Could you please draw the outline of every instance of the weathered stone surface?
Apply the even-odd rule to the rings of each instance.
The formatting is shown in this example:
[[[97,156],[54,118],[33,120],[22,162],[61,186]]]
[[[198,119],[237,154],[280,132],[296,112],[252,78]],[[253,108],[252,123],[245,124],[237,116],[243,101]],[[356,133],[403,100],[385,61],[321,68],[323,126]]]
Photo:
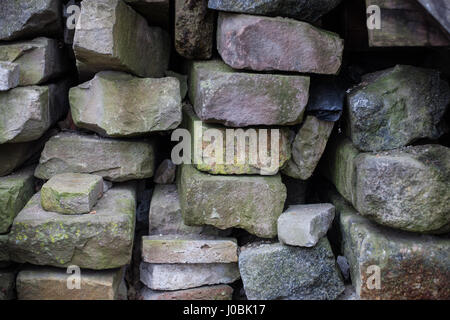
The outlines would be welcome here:
[[[288,128],[284,127],[271,128],[263,127],[258,127],[242,129],[235,129],[231,130],[223,125],[203,123],[193,111],[191,105],[185,105],[183,108],[184,115],[183,120],[183,127],[189,130],[191,134],[191,160],[197,169],[203,171],[213,174],[234,175],[254,174],[269,175],[273,175],[277,174],[280,168],[287,162],[290,157],[291,152],[290,147],[290,132]],[[264,137],[266,142],[261,142]],[[229,143],[234,143],[234,147],[230,144]],[[214,140],[210,138],[213,136]]]
[[[403,65],[398,65],[394,68],[366,75],[360,85],[352,90],[348,96],[348,134],[356,147],[363,151],[373,151],[388,150],[407,145],[418,139],[423,138],[437,139],[444,133],[443,116],[450,102],[450,88],[447,82],[440,78],[439,72],[432,70]]]
[[[276,299],[295,300],[333,300],[344,291],[344,285],[339,275],[330,245],[326,238],[322,238],[314,248],[305,248],[286,246],[280,243],[266,244],[251,244],[243,247],[239,259],[239,267],[248,300],[272,300]]]
[[[0,10],[0,40],[11,40],[19,38],[28,38],[40,35],[57,35],[62,32],[61,5],[61,0],[31,0],[27,1],[3,1]]]
[[[41,204],[43,209],[47,211],[51,211],[64,214],[80,214],[89,213],[97,202],[103,195],[103,180],[101,176],[87,174],[71,173],[62,173],[54,176],[43,185],[41,189]]]
[[[165,159],[158,167],[158,168],[155,173],[154,180],[155,183],[160,184],[171,184],[175,181],[176,173],[176,165],[169,159]]]
[[[352,281],[358,296],[364,299],[386,300],[411,299],[439,299],[448,300],[450,296],[450,289],[448,285],[450,278],[450,239],[419,235],[398,231],[380,226],[359,215],[344,199],[335,193],[329,196],[336,207],[336,212],[340,220],[340,226],[343,239],[343,250],[350,263]],[[373,280],[375,272],[372,266],[378,266],[380,273],[380,289],[370,289],[377,283]]]
[[[224,62],[236,69],[249,69],[259,71],[269,71],[274,70],[323,74],[338,74],[341,65],[343,50],[343,40],[336,34],[315,27],[307,23],[284,18],[274,18],[237,14],[219,13],[217,37],[218,50]]]
[[[68,112],[69,106],[68,99],[69,81],[62,81],[58,83],[42,86],[19,87],[5,92],[0,92],[0,144],[5,143],[17,143],[33,141],[39,139],[45,132]]]
[[[14,271],[10,270],[0,270],[0,301],[5,300],[11,300],[15,298],[15,291],[14,293],[16,276]]]
[[[19,64],[15,63],[0,61],[0,92],[3,91],[7,91],[18,86],[19,84],[19,75],[20,77]]]
[[[225,284],[234,282],[240,278],[239,271],[237,263],[211,264],[150,264],[142,262],[140,266],[140,280],[148,287],[153,290],[166,290],[170,291],[186,289],[198,287],[206,285]]]
[[[8,234],[0,234],[0,265],[3,263],[9,262],[10,260],[9,250],[8,245]]]
[[[233,288],[227,285],[216,285],[212,286],[206,286],[197,288],[175,291],[155,291],[145,287],[141,291],[141,300],[231,300],[232,298]]]
[[[67,273],[65,269],[46,267],[27,266],[17,274],[17,294],[19,300],[117,300],[118,296],[119,286],[122,280],[124,271],[123,269],[117,269],[96,271],[90,270],[81,270],[80,279],[80,288],[71,289],[67,288],[73,274]]]
[[[342,0],[255,0],[209,0],[208,7],[212,9],[232,12],[271,16],[283,16],[305,21],[314,22],[337,6]]]
[[[34,194],[34,167],[28,167],[15,173],[0,178],[0,234],[7,233],[13,221],[16,216]]]
[[[64,49],[61,48],[57,40],[41,37],[31,40],[0,44],[0,61],[15,63],[19,64],[19,70],[20,74],[19,81],[19,86],[27,86],[41,84],[45,83],[59,76],[67,70],[68,62],[65,56]]]
[[[449,16],[450,8],[450,2],[443,0],[438,1],[434,0],[417,0],[435,19],[449,34],[450,32],[450,14]]]
[[[209,122],[218,122],[228,126],[241,127],[256,125],[285,125],[301,123],[308,99],[309,83],[309,77],[268,74],[260,74],[236,72],[219,60],[212,61],[194,62],[191,67],[189,96],[195,111],[201,120]]]
[[[310,178],[314,172],[324,151],[334,126],[334,122],[323,121],[313,116],[307,116],[306,120],[295,137],[291,147],[292,151],[292,155],[286,166],[281,170],[284,174],[296,179],[306,180]]]
[[[143,135],[151,132],[175,129],[181,122],[182,112],[179,81],[175,78],[152,79],[148,78],[142,79],[122,72],[104,71],[97,74],[93,79],[70,90],[69,96],[73,120],[77,127],[91,130],[103,136],[116,137],[126,137]]]
[[[447,233],[450,229],[450,217],[448,204],[450,200],[450,148],[438,145],[426,145],[410,147],[379,153],[359,153],[351,146],[351,142],[347,140],[337,142],[329,151],[324,168],[329,168],[329,172],[324,172],[344,198],[351,202],[359,213],[383,225],[412,232],[429,233]]]
[[[309,204],[307,205],[302,205],[290,206],[287,211],[280,216],[278,220],[278,237],[281,243],[293,246],[308,247],[312,247],[316,245],[320,239],[326,235],[334,218],[334,206],[330,204]]]
[[[214,12],[207,8],[207,4],[208,0],[191,0],[187,1],[183,0],[175,0],[175,46],[177,53],[188,59],[210,59],[212,54],[214,30]]]
[[[156,236],[142,237],[142,260],[147,263],[168,264],[176,263],[181,264],[233,263],[238,261],[237,251],[238,252],[237,240],[230,238],[224,238],[220,239],[191,236],[180,236],[176,235],[164,236]]]
[[[126,3],[132,6],[133,9],[146,18],[150,26],[154,26],[155,25],[163,27],[169,27],[170,9],[170,4],[169,0],[125,0]]]
[[[184,100],[187,94],[188,90],[188,76],[184,74],[182,74],[168,70],[165,72],[165,76],[168,77],[173,77],[178,79],[180,83],[180,92],[182,101]]]
[[[9,239],[10,254],[12,260],[21,263],[27,262],[37,265],[44,265],[60,267],[66,267],[72,265],[76,265],[80,267],[97,270],[117,268],[129,264],[131,257],[134,233],[136,198],[134,184],[124,184],[115,186],[102,197],[94,208],[95,214],[77,215],[64,215],[43,210],[40,204],[40,193],[36,194],[14,220]]]
[[[220,229],[235,227],[242,228],[253,234],[263,238],[274,238],[277,233],[277,219],[281,215],[286,197],[286,187],[282,184],[280,175],[267,177],[261,176],[215,176],[202,173],[190,165],[182,165],[177,180],[183,219],[187,225],[201,225],[205,224],[212,225]]]
[[[90,74],[105,70],[111,70],[129,72],[142,77],[162,77],[168,66],[170,45],[168,34],[159,27],[149,27],[146,20],[127,5],[121,0],[84,0],[81,4],[81,12],[76,29],[73,46],[77,61],[79,72]]]
[[[67,172],[84,173],[89,173],[99,175],[107,180],[119,182],[137,179],[143,179],[152,177],[154,168],[154,147],[151,141],[142,140],[138,141],[130,140],[117,140],[102,138],[92,135],[84,135],[66,132],[68,133],[61,133],[51,138],[47,143],[41,155],[40,162],[36,169],[35,176],[41,179],[48,180],[54,175]]]

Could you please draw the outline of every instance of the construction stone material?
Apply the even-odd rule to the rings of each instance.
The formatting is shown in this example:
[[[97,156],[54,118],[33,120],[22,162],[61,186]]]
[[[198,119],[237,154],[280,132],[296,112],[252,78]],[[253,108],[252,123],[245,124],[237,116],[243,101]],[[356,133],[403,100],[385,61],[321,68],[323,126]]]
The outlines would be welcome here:
[[[407,231],[423,233],[447,233],[450,229],[450,218],[448,204],[450,200],[450,148],[438,145],[424,145],[377,153],[359,153],[351,144],[349,140],[344,139],[334,142],[324,163],[324,173],[334,184],[341,195],[352,204],[360,214],[383,225]]]
[[[307,23],[279,17],[275,18],[239,14],[219,13],[217,37],[218,50],[225,63],[236,69],[248,69],[258,71],[285,71],[322,74],[335,74],[339,72],[342,61],[343,47],[343,41],[338,35],[328,31],[322,30]]]
[[[63,173],[54,176],[41,187],[41,204],[43,209],[47,211],[51,211],[64,214],[82,214],[89,213],[103,194],[103,178],[100,176],[87,174],[71,173]]]
[[[149,178],[153,176],[154,164],[154,147],[152,141],[142,140],[117,140],[102,138],[92,135],[85,135],[76,133],[64,132],[51,138],[46,144],[35,172],[35,176],[46,181],[56,174],[71,172],[80,173],[90,173],[102,176],[104,179],[116,182],[121,182],[131,180]]]
[[[33,175],[34,171],[34,167],[28,167],[26,168],[4,177],[0,177],[0,234],[7,233],[15,217],[22,209],[33,195],[34,193],[34,182],[35,180]]]
[[[117,300],[119,295],[119,287],[123,277],[124,269],[116,269],[96,271],[90,270],[80,270],[79,288],[75,287],[74,274],[68,273],[64,269],[45,267],[28,266],[21,270],[17,276],[17,294],[19,300]],[[74,288],[69,288],[70,283]]]
[[[377,151],[393,149],[408,145],[421,138],[438,139],[446,130],[443,120],[444,115],[450,102],[450,88],[447,82],[441,79],[439,72],[432,70],[403,65],[397,65],[397,67],[363,76],[363,82],[349,93],[347,101],[348,119],[348,134],[355,146],[362,151]]]
[[[8,246],[8,234],[0,234],[0,265],[3,264],[8,263],[10,260],[10,258]]]
[[[142,288],[140,295],[141,295],[141,300],[232,300],[233,288],[227,285],[214,285],[212,286],[207,286],[183,290],[173,291],[155,291],[150,289],[146,287]]]
[[[19,79],[20,75],[19,70],[19,65],[16,63],[12,63],[8,62],[0,61],[0,92],[3,91],[7,91],[18,86],[19,84]]]
[[[142,238],[142,260],[147,263],[170,264],[196,264],[219,263],[232,263],[238,261],[238,248],[236,239],[222,239],[206,238],[191,236],[180,236],[173,235],[169,236],[150,236]]]
[[[40,35],[57,35],[62,34],[62,5],[60,0],[30,0],[28,1],[2,1],[2,6],[0,12],[0,41],[8,40],[12,40],[20,38],[31,38]]]
[[[169,159],[165,159],[158,167],[158,168],[155,173],[154,180],[155,183],[160,184],[170,184],[174,183],[176,176],[176,165]]]
[[[15,283],[16,275],[14,271],[15,270],[10,270],[8,269],[4,270],[0,269],[0,301],[5,300],[13,300],[15,297]]]
[[[175,0],[175,48],[178,54],[188,59],[210,59],[212,54],[215,20],[215,15],[213,11],[207,9],[208,0],[191,0],[187,1],[183,0]]]
[[[314,22],[337,6],[342,0],[255,0],[209,0],[208,7],[216,10],[250,14],[268,16],[279,16],[288,17],[304,21]]]
[[[291,147],[292,151],[292,156],[283,169],[281,173],[296,179],[307,180],[312,176],[322,156],[334,126],[334,122],[323,121],[313,116],[307,116],[301,128],[295,137]]]
[[[36,194],[19,214],[14,221],[9,238],[10,255],[12,260],[21,263],[27,262],[33,264],[60,267],[67,267],[71,265],[76,265],[82,268],[97,270],[117,268],[126,265],[130,262],[134,235],[135,214],[136,206],[136,192],[134,184],[123,184],[114,186],[100,199],[94,209],[95,213],[82,215],[63,215],[58,213],[45,211],[41,206],[40,193]]]
[[[246,295],[249,300],[332,300],[339,296],[344,290],[344,284],[340,277],[330,245],[326,238],[322,238],[314,248],[304,248],[288,246],[278,243],[251,244],[242,248],[239,258],[239,267]]]
[[[151,132],[175,129],[181,123],[182,111],[179,81],[175,78],[152,79],[148,78],[143,79],[121,72],[105,71],[97,74],[93,79],[70,90],[70,102],[73,121],[77,127],[88,129],[103,136],[116,137],[126,137],[143,135]]]
[[[199,264],[150,264],[142,262],[140,266],[140,279],[147,287],[153,290],[164,290],[171,291],[187,289],[199,287],[207,285],[225,284],[232,283],[240,278],[239,271],[237,263]]]
[[[33,141],[39,139],[54,124],[67,114],[69,105],[67,95],[70,85],[69,81],[62,81],[58,83],[41,86],[20,87],[3,92],[0,92],[0,143],[17,143]]]
[[[435,19],[443,28],[443,29],[447,31],[447,33],[450,33],[450,18],[448,14],[448,13],[450,9],[450,5],[448,2],[444,1],[419,0],[418,1]]]
[[[9,43],[4,43],[0,44],[0,61],[15,63],[19,66],[19,86],[25,86],[43,84],[62,75],[68,68],[68,61],[65,55],[64,49],[60,47],[60,44],[57,40],[43,37],[39,37],[32,40],[21,41]]]
[[[349,259],[351,278],[358,297],[369,300],[394,300],[431,299],[448,300],[450,296],[450,289],[448,285],[450,278],[448,267],[450,263],[450,239],[443,237],[427,236],[398,231],[378,225],[361,216],[341,197],[334,192],[329,196],[336,207],[342,235],[344,255]]]
[[[301,76],[291,76],[271,74],[261,74],[237,72],[219,60],[193,62],[190,71],[190,80],[189,97],[193,104],[195,112],[202,121],[222,123],[227,126],[236,127],[243,127],[257,125],[287,125],[299,123],[303,120],[303,116],[309,95],[309,77]]]
[[[162,77],[168,66],[169,56],[169,35],[159,27],[149,27],[146,20],[121,0],[84,0],[81,4],[81,11],[75,33],[73,47],[78,63],[77,63],[80,74],[93,74],[103,70],[109,70],[129,72],[141,77]]]
[[[308,205],[301,205],[291,206],[278,218],[278,237],[281,243],[293,246],[308,247],[312,247],[316,245],[320,239],[326,235],[334,218],[334,206],[330,204],[310,204]]]
[[[183,217],[185,224],[200,226],[205,224],[212,225],[222,230],[233,227],[244,229],[250,233],[262,238],[274,238],[277,233],[277,219],[282,214],[284,203],[286,199],[286,188],[282,182],[280,175],[272,176],[218,176],[210,175],[200,172],[190,165],[182,165],[177,180]]]

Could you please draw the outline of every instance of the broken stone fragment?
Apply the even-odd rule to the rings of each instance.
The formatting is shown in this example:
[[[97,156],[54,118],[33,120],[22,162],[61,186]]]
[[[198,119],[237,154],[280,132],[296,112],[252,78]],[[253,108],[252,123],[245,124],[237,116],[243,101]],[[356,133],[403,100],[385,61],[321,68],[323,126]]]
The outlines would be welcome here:
[[[57,40],[41,37],[31,40],[0,44],[0,61],[15,63],[19,64],[19,86],[25,86],[43,84],[62,75],[66,71],[69,64],[66,58],[63,47],[62,49]]]
[[[34,167],[28,167],[11,174],[0,178],[0,234],[7,233],[16,216],[34,194],[34,182],[35,180],[33,175],[34,171]]]
[[[19,66],[17,63],[15,63],[0,61],[0,92],[3,91],[7,91],[16,87],[19,85],[19,79],[20,75]]]
[[[225,229],[233,227],[245,229],[252,234],[264,238],[274,238],[277,233],[277,219],[282,214],[284,203],[286,199],[286,188],[282,182],[280,175],[272,176],[234,176],[210,175],[199,171],[190,165],[182,165],[178,174],[177,181],[183,218],[187,225],[200,226],[205,224],[212,225],[220,229]]]
[[[56,36],[62,34],[62,16],[61,18],[62,6],[60,0],[28,0],[26,1],[2,1],[0,12],[0,41],[7,40],[12,40],[20,38],[30,38],[42,35]]]
[[[17,278],[17,294],[19,300],[117,300],[119,295],[119,287],[123,277],[124,269],[101,270],[97,271],[84,269],[80,271],[79,288],[76,287],[72,288],[68,286],[73,278],[73,274],[69,273],[64,269],[47,267],[27,266],[18,273]],[[71,285],[75,286],[75,282]]]
[[[80,173],[89,173],[101,176],[105,179],[116,182],[120,182],[132,180],[149,178],[153,176],[154,164],[154,147],[152,141],[142,140],[121,140],[102,138],[92,135],[86,135],[75,133],[63,132],[51,138],[46,144],[35,172],[35,176],[46,181],[56,174],[71,172]]]
[[[303,21],[314,22],[337,6],[342,0],[209,0],[208,7],[216,10],[250,14],[266,16],[277,16],[288,17]]]
[[[101,198],[93,209],[94,214],[74,215],[64,215],[42,209],[40,193],[34,195],[25,207],[15,219],[9,237],[9,244],[12,260],[16,262],[59,267],[67,267],[71,265],[76,265],[82,268],[97,270],[117,268],[129,264],[131,258],[134,233],[136,202],[135,184],[127,183],[114,186]]]
[[[159,166],[155,173],[154,180],[155,183],[160,184],[171,184],[174,182],[176,175],[176,165],[169,159],[165,159]]]
[[[239,267],[246,295],[249,300],[332,300],[338,297],[344,290],[344,284],[340,277],[330,245],[326,238],[322,238],[314,248],[307,248],[287,246],[280,243],[272,243],[252,244],[242,247],[239,259]]]
[[[47,211],[51,211],[64,214],[80,214],[89,213],[97,202],[99,198],[103,195],[103,178],[100,176],[87,174],[71,173],[62,173],[54,176],[43,185],[41,189],[41,204],[43,209]]]
[[[323,121],[313,116],[307,116],[306,120],[295,137],[291,147],[292,149],[292,155],[286,166],[283,168],[282,172],[286,175],[296,179],[307,180],[312,176],[321,158],[333,129],[334,125],[334,122]]]
[[[303,120],[303,116],[308,99],[309,83],[309,77],[301,76],[266,74],[260,74],[237,72],[219,60],[193,62],[190,69],[190,81],[189,96],[197,115],[202,121],[211,122],[216,122],[233,127],[243,127],[255,125],[287,125],[299,123]]]
[[[142,79],[122,72],[104,71],[99,73],[91,80],[71,89],[69,96],[73,120],[76,126],[93,131],[103,136],[116,137],[125,137],[138,136],[154,132],[175,129],[181,123],[182,113],[179,81],[175,78],[169,78],[156,79],[148,78]]]
[[[214,12],[208,9],[207,4],[208,0],[192,0],[188,1],[182,0],[175,0],[175,48],[178,54],[188,59],[210,59],[212,54],[213,41],[214,35],[214,25],[215,17]]]
[[[362,151],[377,151],[393,149],[408,145],[421,138],[437,139],[448,129],[444,124],[443,118],[450,101],[450,88],[447,82],[441,78],[439,72],[431,69],[426,69],[403,65],[398,65],[393,68],[366,75],[360,85],[352,89],[347,98],[348,124],[347,133],[356,148]]]
[[[281,243],[293,246],[308,247],[312,247],[316,245],[320,239],[326,235],[334,218],[334,206],[330,204],[309,204],[307,205],[302,205],[290,206],[278,219],[278,237]]]
[[[341,67],[343,51],[343,41],[337,34],[320,29],[307,23],[279,17],[275,18],[267,17],[225,13],[221,12],[218,19],[217,42],[218,50],[225,63],[235,69],[248,69],[258,71],[285,71],[322,74],[337,74]]]
[[[210,300],[232,300],[233,288],[228,285],[214,285],[212,286],[206,286],[195,288],[183,290],[171,291],[155,291],[150,289],[146,287],[143,287],[140,294],[141,296],[141,300]]]
[[[73,47],[77,62],[78,70],[82,76],[95,74],[100,71],[109,70],[128,72],[141,77],[162,77],[167,69],[170,55],[169,35],[159,27],[149,27],[146,20],[121,0],[84,0],[81,4],[81,11],[75,33]]]
[[[208,237],[171,235],[169,236],[150,236],[142,238],[142,260],[147,263],[170,264],[174,263],[181,264],[233,263],[238,261],[237,253],[238,249],[237,243],[235,239],[220,239]]]
[[[142,262],[140,266],[140,280],[149,288],[153,290],[166,290],[170,291],[186,289],[210,285],[233,283],[240,278],[239,271],[237,263],[197,264],[150,264]]]

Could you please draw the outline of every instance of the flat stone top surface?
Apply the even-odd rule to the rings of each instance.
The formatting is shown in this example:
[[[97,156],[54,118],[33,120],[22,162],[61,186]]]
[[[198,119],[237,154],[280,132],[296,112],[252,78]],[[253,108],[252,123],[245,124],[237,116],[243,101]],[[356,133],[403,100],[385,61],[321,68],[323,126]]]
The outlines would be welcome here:
[[[76,193],[85,194],[86,188],[90,186],[94,187],[98,182],[104,179],[100,176],[88,174],[72,173],[65,173],[61,174],[58,174],[53,177],[44,185],[61,193]]]
[[[333,205],[328,203],[321,203],[319,204],[295,205],[293,205],[289,206],[285,213],[292,215],[307,216],[313,216],[319,214],[323,212],[326,212],[331,209],[335,209]]]

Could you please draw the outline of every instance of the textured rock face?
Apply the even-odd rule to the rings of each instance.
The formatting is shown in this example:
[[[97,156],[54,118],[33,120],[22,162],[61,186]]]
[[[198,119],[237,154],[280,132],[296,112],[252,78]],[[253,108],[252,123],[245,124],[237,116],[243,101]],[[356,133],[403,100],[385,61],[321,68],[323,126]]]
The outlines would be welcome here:
[[[217,37],[218,50],[224,62],[236,69],[249,69],[259,71],[269,71],[273,70],[323,74],[338,74],[341,65],[343,50],[343,41],[338,35],[315,27],[307,23],[284,18],[272,18],[237,14],[219,13]]]
[[[265,127],[258,127],[242,129],[231,129],[219,124],[213,124],[203,123],[193,111],[191,105],[185,105],[183,109],[184,116],[183,121],[183,127],[189,130],[191,134],[192,162],[198,170],[213,174],[234,175],[254,174],[269,175],[273,175],[277,174],[279,170],[288,160],[291,154],[289,137],[290,133],[289,129],[284,127],[269,128]],[[234,143],[234,147],[229,142]],[[210,137],[213,136],[214,140]]]
[[[105,136],[118,137],[138,136],[151,132],[175,129],[181,122],[182,115],[181,106],[180,88],[179,81],[175,78],[152,79],[150,78],[142,79],[120,72],[103,71],[97,74],[92,80],[70,90],[70,102],[73,121],[79,127],[91,130]]]
[[[302,205],[290,206],[287,211],[280,216],[278,220],[278,237],[281,243],[293,246],[310,247],[315,246],[320,239],[325,236],[330,227],[334,217],[334,206],[330,204],[312,204],[310,205]]]
[[[358,153],[347,139],[340,142],[331,150],[325,166],[330,168],[327,177],[333,182],[340,193],[355,206],[359,213],[383,225],[408,231],[426,233],[447,233],[450,229],[450,218],[448,205],[450,198],[450,161],[450,149],[440,145],[427,145],[411,147],[373,154],[369,153]]]
[[[201,120],[209,122],[218,122],[228,126],[237,127],[243,127],[255,125],[285,125],[298,123],[302,121],[305,108],[308,101],[309,77],[245,73],[237,72],[220,61],[193,62],[190,73],[190,85],[189,96],[193,104],[196,113]]]
[[[292,146],[292,155],[286,166],[281,170],[284,174],[296,179],[306,180],[310,178],[314,172],[318,163],[322,156],[334,126],[334,122],[322,121],[313,116],[308,116],[303,125],[295,137]]]
[[[213,39],[214,31],[214,20],[215,16],[213,11],[207,9],[207,0],[175,0],[175,47],[177,52],[182,56],[188,59],[210,59],[212,54]]]
[[[9,239],[9,244],[12,260],[21,263],[27,262],[37,265],[43,265],[59,267],[66,267],[72,265],[96,270],[117,268],[129,264],[131,257],[134,233],[135,211],[136,201],[135,186],[130,184],[116,186],[111,189],[102,197],[94,208],[96,214],[76,215],[64,215],[43,210],[40,204],[41,200],[40,193],[36,194],[14,220]]]
[[[450,279],[449,265],[450,261],[450,239],[419,235],[398,231],[380,226],[359,215],[346,201],[334,192],[331,198],[336,207],[337,213],[340,217],[340,226],[343,238],[343,247],[345,255],[349,260],[352,281],[358,296],[363,299],[377,300],[420,299],[437,299],[448,300],[450,296],[450,290],[448,286]],[[377,285],[374,277],[377,271],[373,266],[378,267],[380,279],[379,290],[373,287]]]
[[[212,264],[150,264],[142,262],[140,266],[140,279],[147,287],[153,290],[166,290],[170,291],[186,289],[209,285],[232,283],[240,278],[238,267],[236,263]]]
[[[3,234],[2,236],[0,233],[0,266],[2,263],[6,263],[10,261],[10,258],[8,246],[8,234]]]
[[[215,176],[202,173],[189,165],[182,165],[177,180],[181,206],[184,220],[187,225],[201,225],[205,224],[212,225],[220,229],[226,229],[232,227],[242,228],[253,234],[263,238],[274,238],[277,233],[277,219],[281,215],[286,197],[286,189],[279,175],[270,177],[256,176],[247,177],[231,176]]]
[[[46,82],[59,76],[67,70],[67,61],[64,54],[64,49],[60,48],[57,40],[42,37],[31,40],[2,44],[0,46],[0,61],[4,61],[18,64],[20,73],[19,86],[26,86],[46,83]]]
[[[149,27],[145,19],[138,14],[121,0],[84,0],[81,5],[81,12],[75,34],[73,47],[78,63],[79,72],[91,74],[104,70],[111,70],[129,72],[142,77],[162,77],[168,66],[169,55],[169,38],[167,33],[158,27]]]
[[[157,170],[156,170],[154,178],[154,182],[158,184],[171,184],[175,181],[176,173],[176,166],[170,159],[166,159],[159,165]]]
[[[269,244],[254,244],[243,247],[239,259],[239,268],[248,300],[270,300],[274,299],[297,300],[317,300],[334,299],[344,291],[344,285],[339,275],[331,248],[327,239],[323,238],[314,248],[305,248],[286,246],[279,243]]]
[[[89,213],[102,195],[103,193],[103,180],[101,176],[87,174],[71,173],[63,173],[54,176],[42,186],[41,193],[41,204],[43,209],[47,211],[51,211],[64,214],[80,214]]]
[[[152,177],[154,168],[154,148],[152,143],[148,141],[115,140],[88,135],[84,135],[73,133],[60,133],[49,140],[45,146],[44,150],[41,155],[40,161],[35,173],[36,177],[46,180],[50,179],[53,175],[70,172],[81,173],[90,173],[102,176],[104,179],[117,182],[148,178]]]
[[[239,261],[237,255],[238,247],[235,239],[212,239],[190,236],[151,236],[142,238],[142,258],[144,262],[151,263],[165,263],[169,264],[200,263],[231,263]]]
[[[19,75],[20,77],[19,69],[19,65],[16,63],[6,62],[0,61],[0,92],[3,91],[7,91],[18,86],[19,84]]]
[[[170,0],[123,0],[127,3],[140,14],[147,19],[150,26],[156,25],[158,26],[167,27],[169,23],[170,9]]]
[[[141,300],[231,300],[232,298],[233,288],[227,285],[215,285],[213,286],[206,286],[202,287],[183,290],[173,291],[154,291],[145,287],[141,290]]]
[[[29,167],[8,176],[0,178],[0,234],[8,232],[9,229],[15,217],[26,204],[34,193],[34,167]]]
[[[15,298],[15,272],[10,270],[0,270],[0,301],[5,300],[11,300]]]
[[[447,32],[448,33],[450,33],[450,17],[448,13],[450,9],[450,4],[446,1],[417,0],[431,15],[432,15]]]
[[[0,143],[17,143],[33,141],[39,139],[46,131],[66,114],[69,106],[67,95],[70,83],[67,81],[58,82],[60,83],[43,86],[20,87],[4,92],[0,92]]]
[[[402,65],[398,65],[394,68],[367,75],[363,79],[363,83],[352,90],[348,97],[348,133],[354,145],[362,151],[372,151],[389,150],[407,145],[420,138],[438,139],[444,131],[442,120],[450,100],[450,87],[440,76],[437,71]]]
[[[20,37],[25,38],[34,37],[40,35],[56,35],[62,33],[62,25],[61,12],[62,6],[60,0],[31,0],[27,1],[2,1],[2,5],[0,9],[0,40],[12,40]]]
[[[19,272],[17,279],[17,291],[19,300],[116,300],[118,297],[120,283],[123,277],[123,269],[117,269],[97,271],[87,270],[81,270],[80,279],[80,289],[69,289],[68,286],[72,275],[64,269],[60,269],[47,267],[34,267],[27,267]]]
[[[313,22],[317,20],[323,15],[327,13],[337,6],[342,0],[255,0],[209,0],[208,4],[209,8],[217,10],[258,15],[277,16],[289,17],[292,18],[305,21]]]

